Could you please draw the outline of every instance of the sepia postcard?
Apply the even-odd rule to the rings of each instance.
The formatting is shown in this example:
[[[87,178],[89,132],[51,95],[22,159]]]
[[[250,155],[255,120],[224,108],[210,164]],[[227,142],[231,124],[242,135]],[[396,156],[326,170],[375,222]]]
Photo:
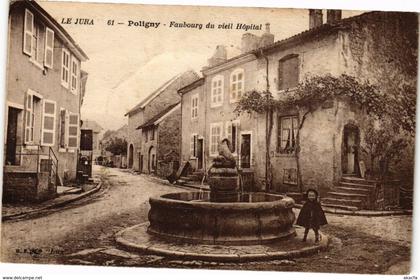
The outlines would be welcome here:
[[[171,5],[16,0],[9,2],[4,125],[1,244],[0,262],[5,263],[137,267],[409,275],[411,269],[419,16],[413,12]]]

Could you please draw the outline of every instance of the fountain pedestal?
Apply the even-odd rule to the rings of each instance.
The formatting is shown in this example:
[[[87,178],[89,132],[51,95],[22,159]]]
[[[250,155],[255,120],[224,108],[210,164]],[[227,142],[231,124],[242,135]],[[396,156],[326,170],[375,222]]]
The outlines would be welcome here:
[[[210,202],[239,202],[239,179],[238,174],[236,169],[232,168],[214,168],[210,170],[208,177],[208,181],[210,188]]]

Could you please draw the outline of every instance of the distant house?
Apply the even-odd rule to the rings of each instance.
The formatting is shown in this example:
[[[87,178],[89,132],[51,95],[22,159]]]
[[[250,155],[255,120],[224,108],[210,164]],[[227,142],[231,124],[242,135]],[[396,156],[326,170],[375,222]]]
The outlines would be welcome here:
[[[96,121],[92,120],[84,119],[86,120],[82,120],[82,124],[81,129],[84,130],[92,130],[92,152],[93,160],[94,160],[99,156],[101,155],[100,142],[101,136],[102,138],[102,133],[103,129]]]
[[[188,71],[175,76],[149,95],[125,114],[128,118],[128,150],[127,155],[128,167],[140,172],[151,173],[156,172],[157,162],[162,159],[160,157],[161,153],[157,151],[158,147],[147,142],[152,141],[152,137],[158,143],[163,143],[163,141],[169,141],[168,136],[164,138],[158,138],[156,127],[159,123],[143,126],[149,121],[156,118],[171,107],[180,102],[181,98],[177,91],[183,87],[197,79],[198,75],[193,71]],[[174,139],[179,142],[180,138],[179,132],[174,128],[177,133],[170,136],[171,140]],[[180,151],[174,145],[174,150],[178,155]],[[178,123],[173,125],[180,126],[180,119]],[[143,128],[137,129],[139,127]]]
[[[87,73],[81,71],[81,63],[89,58],[60,24],[40,6],[35,1],[23,1],[14,1],[10,6],[9,16],[6,115],[5,141],[6,145],[4,165],[3,200],[8,201],[12,200],[27,201],[41,200],[55,195],[57,177],[62,181],[75,180],[79,144],[81,99],[85,92]]]
[[[176,170],[179,164],[180,146],[181,113],[181,107],[180,102],[169,106],[138,127],[136,129],[141,129],[143,133],[141,154],[144,155],[142,172],[149,173],[155,173],[160,176],[168,176],[174,169]]]
[[[212,159],[216,156],[219,141],[225,137],[231,140],[239,168],[244,172],[253,174],[254,184],[258,190],[285,192],[298,192],[296,149],[299,115],[296,109],[274,111],[269,156],[271,165],[267,165],[266,124],[265,114],[235,114],[234,110],[240,97],[245,93],[253,90],[264,92],[268,88],[276,99],[281,99],[287,91],[292,93],[295,87],[307,77],[314,76],[348,74],[361,81],[368,80],[386,94],[396,94],[395,89],[408,85],[416,87],[417,75],[418,29],[418,18],[416,13],[370,12],[341,20],[341,11],[327,10],[327,22],[323,24],[322,11],[310,10],[309,30],[276,42],[268,30],[260,37],[247,33],[242,38],[242,54],[228,59],[222,46],[218,46],[208,65],[202,69],[203,77],[179,90],[182,97],[182,142],[181,157],[183,161],[189,161],[196,171],[203,171],[210,166]],[[344,100],[332,100],[307,116],[300,133],[300,166],[303,187],[316,187],[325,198],[324,203],[350,209],[366,207],[370,193],[365,190],[357,191],[358,184],[369,184],[361,176],[359,164],[362,160],[367,166],[370,160],[362,152],[367,127],[366,113]],[[403,179],[412,174],[413,154],[408,152],[402,159],[402,164],[396,175]],[[272,189],[266,189],[268,177],[272,178]]]

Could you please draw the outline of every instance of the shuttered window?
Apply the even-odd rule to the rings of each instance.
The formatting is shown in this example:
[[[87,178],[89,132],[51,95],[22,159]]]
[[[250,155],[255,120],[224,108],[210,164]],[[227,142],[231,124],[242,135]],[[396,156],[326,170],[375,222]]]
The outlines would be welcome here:
[[[69,84],[70,74],[70,54],[66,49],[62,49],[62,58],[61,77],[61,81],[62,85],[68,88]]]
[[[56,105],[55,101],[48,100],[44,100],[43,105],[42,127],[41,140],[41,145],[46,146],[53,146],[55,142],[56,118]]]
[[[236,102],[240,99],[243,94],[244,90],[244,70],[242,69],[238,69],[233,72],[232,72],[230,80],[230,102]]]
[[[198,98],[198,94],[194,94],[196,95],[192,95],[191,100],[191,118],[194,119],[198,117],[198,104],[199,100]]]
[[[74,57],[72,57],[72,61],[71,66],[72,64],[71,71],[71,92],[77,94],[78,78],[79,69],[79,65],[77,59]]]
[[[30,56],[32,55],[33,43],[34,23],[34,17],[32,13],[28,10],[26,9],[25,11],[24,26],[23,49],[23,52],[28,55]]]
[[[221,140],[222,135],[222,131],[223,123],[214,123],[210,124],[210,155],[214,156],[218,154],[218,145]]]
[[[293,54],[287,56],[283,58],[279,61],[278,76],[278,88],[279,90],[283,90],[296,87],[298,85],[299,81],[299,59],[298,55]]]
[[[78,138],[79,122],[79,118],[78,114],[69,113],[68,133],[68,147],[71,148],[77,148],[78,146]]]
[[[223,93],[224,95],[223,86],[224,88],[223,81],[223,76],[219,75],[212,79],[211,88],[211,107],[215,107],[220,106],[223,104]]]
[[[46,27],[45,40],[45,45],[44,62],[44,66],[51,69],[53,68],[53,61],[54,41],[54,33],[50,28]]]

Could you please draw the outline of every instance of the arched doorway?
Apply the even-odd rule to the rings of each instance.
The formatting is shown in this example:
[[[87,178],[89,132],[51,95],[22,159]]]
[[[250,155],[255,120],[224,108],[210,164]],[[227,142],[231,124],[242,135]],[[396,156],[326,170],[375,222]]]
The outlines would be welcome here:
[[[133,163],[134,149],[133,144],[130,144],[129,148],[128,157],[128,168],[133,168]]]
[[[148,155],[148,165],[149,173],[154,173],[156,170],[156,150],[153,145],[152,147],[150,147]]]
[[[342,157],[342,171],[343,175],[359,175],[359,161],[360,139],[360,130],[356,125],[352,124],[346,124],[343,130],[343,134]]]

